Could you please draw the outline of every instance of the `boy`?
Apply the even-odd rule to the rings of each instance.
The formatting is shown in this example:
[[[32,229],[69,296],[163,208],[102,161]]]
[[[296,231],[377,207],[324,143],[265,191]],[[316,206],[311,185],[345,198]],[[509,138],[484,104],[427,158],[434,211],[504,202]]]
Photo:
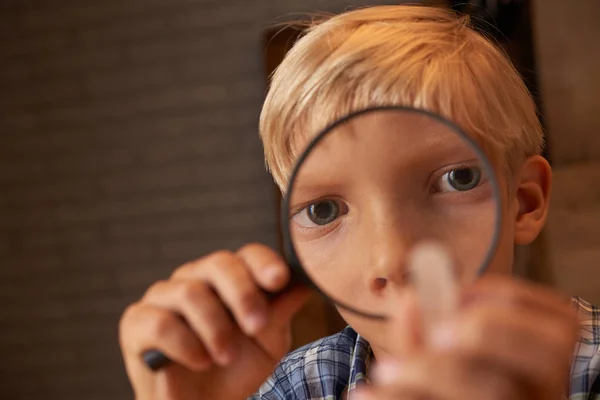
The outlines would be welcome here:
[[[365,275],[366,286],[373,282],[398,297],[396,316],[404,323],[387,324],[341,313],[350,326],[340,333],[297,350],[283,358],[290,346],[290,319],[309,297],[305,288],[290,290],[269,304],[259,288],[274,292],[284,287],[290,275],[281,257],[262,245],[248,245],[234,253],[221,251],[179,267],[168,281],[158,282],[149,289],[142,300],[125,310],[119,331],[126,367],[138,400],[253,399],[456,399],[600,399],[598,374],[600,369],[598,310],[577,298],[570,302],[543,288],[510,278],[514,246],[531,244],[543,227],[548,208],[551,179],[550,165],[539,156],[544,142],[532,99],[512,65],[492,44],[467,26],[467,21],[441,9],[415,6],[371,7],[339,15],[311,28],[289,53],[274,76],[261,116],[260,130],[268,167],[283,191],[296,156],[314,133],[350,111],[383,104],[395,104],[427,109],[451,119],[468,132],[479,135],[497,170],[504,192],[502,238],[487,276],[464,289],[458,319],[439,330],[434,347],[422,348],[413,297],[402,279],[403,255],[394,244],[399,239],[391,223],[378,224],[369,235],[376,244],[377,272]],[[141,353],[150,348],[159,349],[176,362],[158,373],[151,373],[141,360]],[[361,258],[361,249],[352,248],[345,251]],[[573,308],[583,317],[580,325]]]

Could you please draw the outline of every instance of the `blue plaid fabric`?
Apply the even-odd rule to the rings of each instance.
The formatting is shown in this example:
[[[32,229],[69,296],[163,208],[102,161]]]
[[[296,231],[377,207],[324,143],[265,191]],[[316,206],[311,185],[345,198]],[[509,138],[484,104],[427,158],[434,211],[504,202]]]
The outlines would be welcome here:
[[[600,308],[593,306],[587,302],[578,297],[573,297],[573,304],[581,318],[581,323],[580,340],[576,346],[571,371],[570,392],[570,396],[569,400],[600,400]]]
[[[369,343],[348,326],[340,333],[324,338],[293,351],[281,361],[272,375],[249,400],[332,400],[345,399],[358,385],[369,384],[368,372],[372,357]],[[600,400],[600,309],[589,304],[578,297],[573,297],[573,304],[581,317],[582,323],[580,339],[575,349],[571,375],[569,400]]]

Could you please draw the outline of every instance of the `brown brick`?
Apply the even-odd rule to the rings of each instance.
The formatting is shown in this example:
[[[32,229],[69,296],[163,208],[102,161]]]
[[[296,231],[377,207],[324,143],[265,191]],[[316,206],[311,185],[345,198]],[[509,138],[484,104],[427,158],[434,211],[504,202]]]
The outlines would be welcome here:
[[[44,209],[50,208],[57,204],[78,202],[85,201],[91,201],[97,198],[100,192],[99,188],[92,182],[88,179],[72,179],[60,182],[56,180],[50,183],[42,180],[37,182],[7,184],[2,185],[6,195],[0,198],[0,208],[4,213],[17,209],[26,211],[34,209],[37,207]]]
[[[265,222],[274,223],[275,216],[270,206],[263,209],[251,210],[244,205],[236,207],[229,207],[219,212],[212,213],[198,212],[191,212],[162,215],[151,219],[135,218],[109,224],[107,228],[107,236],[109,240],[124,240],[134,237],[150,237],[167,238],[174,235],[180,237],[184,235],[218,231],[226,232],[230,229],[246,231]]]
[[[4,41],[4,45],[0,49],[0,60],[8,59],[25,56],[32,53],[37,54],[44,53],[42,54],[64,51],[73,45],[72,37],[68,31],[57,31],[41,34],[37,34],[26,36],[13,36],[5,34],[2,35],[11,39]]]
[[[94,202],[86,203],[59,204],[47,209],[29,209],[27,214],[19,215],[0,214],[0,226],[10,227],[25,227],[50,226],[57,224],[95,223],[134,216],[151,216],[152,214],[177,211],[208,209],[216,207],[225,208],[244,204],[249,207],[265,206],[273,197],[271,192],[246,192],[244,196],[240,195],[242,188],[256,187],[269,182],[262,179],[258,181],[222,188],[215,187],[200,191],[194,188],[186,188],[178,193],[177,191],[131,196],[124,198],[107,200],[98,199]]]
[[[149,65],[141,70],[137,67],[124,69],[122,68],[107,72],[100,72],[91,74],[86,77],[86,90],[90,95],[97,96],[105,96],[117,93],[136,91],[154,87],[167,87],[176,81],[176,70],[169,65],[162,65]]]
[[[233,95],[240,101],[252,101],[261,98],[261,86],[258,82],[250,80],[243,80],[218,84],[206,83],[192,87],[178,88],[140,93],[132,97],[109,101],[104,99],[96,102],[52,109],[38,113],[41,125],[48,126],[83,124],[90,124],[97,120],[107,119],[112,120],[136,116],[140,117],[161,110],[194,106],[199,108],[207,104],[215,106],[219,104],[227,104]]]
[[[36,131],[28,130],[26,135],[5,135],[0,138],[0,151],[4,151],[19,158],[28,157],[37,157],[41,154],[48,154],[56,157],[58,153],[73,152],[77,154],[82,149],[115,148],[135,150],[139,147],[150,147],[156,142],[158,146],[162,146],[164,141],[175,143],[186,143],[192,140],[197,140],[202,133],[202,139],[210,143],[215,141],[214,136],[219,136],[224,140],[241,136],[259,140],[256,128],[258,121],[258,112],[254,109],[238,107],[225,107],[199,111],[197,107],[184,107],[174,110],[158,111],[142,118],[133,118],[115,121],[101,121],[89,127],[58,127]],[[230,130],[239,133],[235,135],[229,135]]]
[[[60,80],[52,81],[45,80],[40,82],[29,91],[19,91],[19,86],[23,83],[18,81],[9,85],[1,85],[2,89],[12,91],[11,97],[0,97],[0,110],[10,110],[19,109],[27,107],[37,107],[59,103],[75,102],[83,100],[83,86],[81,82],[72,78]]]
[[[117,341],[118,321],[126,305],[137,300],[154,281],[165,278],[182,263],[222,248],[234,249],[250,241],[275,244],[277,206],[274,202],[273,183],[264,171],[262,150],[256,130],[265,86],[260,43],[267,21],[300,6],[289,0],[265,1],[167,0],[55,0],[51,2],[5,0],[0,2],[0,207],[0,350],[3,356],[1,399],[132,399]],[[341,0],[313,0],[301,5],[304,11],[341,6]]]
[[[152,14],[137,18],[118,19],[114,18],[104,23],[80,25],[74,34],[74,40],[82,47],[100,46],[117,42],[132,41],[149,38],[156,38],[169,34],[168,24],[166,23],[164,14]]]

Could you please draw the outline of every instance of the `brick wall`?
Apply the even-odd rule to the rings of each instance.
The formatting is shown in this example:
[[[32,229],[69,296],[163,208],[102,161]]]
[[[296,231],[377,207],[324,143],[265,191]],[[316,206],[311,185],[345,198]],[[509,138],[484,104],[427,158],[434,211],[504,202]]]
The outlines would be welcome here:
[[[0,5],[0,266],[0,399],[131,399],[117,344],[117,321],[125,305],[137,298],[150,283],[165,276],[180,263],[218,248],[234,248],[250,240],[275,244],[275,212],[271,182],[264,172],[256,127],[264,89],[261,44],[262,30],[276,17],[299,11],[339,11],[351,3],[346,1],[242,0],[237,1],[151,0],[54,0],[50,2],[27,0],[1,0]]]

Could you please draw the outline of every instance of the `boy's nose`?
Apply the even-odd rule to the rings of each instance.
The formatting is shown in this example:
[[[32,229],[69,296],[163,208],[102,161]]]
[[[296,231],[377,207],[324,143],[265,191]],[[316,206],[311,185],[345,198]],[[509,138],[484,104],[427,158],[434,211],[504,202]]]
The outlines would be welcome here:
[[[409,275],[407,265],[407,246],[403,240],[395,234],[393,237],[388,237],[374,246],[371,255],[371,259],[368,277],[368,287],[371,292],[377,295],[383,295],[386,291],[400,288],[405,286],[409,280]]]
[[[424,236],[422,220],[422,216],[418,207],[413,207],[412,203],[404,201],[394,196],[385,193],[368,202],[365,214],[361,220],[360,240],[367,252],[365,274],[367,289],[376,296],[380,296],[392,291],[397,291],[406,287],[409,282],[408,257],[412,246],[418,242],[420,238]]]
[[[373,293],[377,295],[383,295],[386,291],[390,290],[397,289],[404,286],[409,283],[409,278],[408,273],[402,272],[394,272],[391,274],[387,274],[384,276],[373,276],[369,281],[369,290]]]

